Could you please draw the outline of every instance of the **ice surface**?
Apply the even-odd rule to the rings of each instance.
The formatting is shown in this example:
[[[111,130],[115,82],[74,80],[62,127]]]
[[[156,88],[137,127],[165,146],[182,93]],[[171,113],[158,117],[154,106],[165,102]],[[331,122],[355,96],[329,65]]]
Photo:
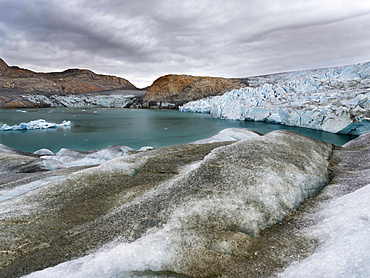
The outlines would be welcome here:
[[[25,193],[27,192],[50,182],[62,179],[65,176],[55,176],[51,177],[35,181],[30,183],[24,184],[20,186],[16,186],[12,188],[0,189],[0,202],[10,199]]]
[[[273,75],[262,77],[250,78],[253,86],[230,91],[223,95],[190,102],[179,108],[180,111],[191,112],[210,113],[215,118],[245,120],[264,121],[314,129],[337,133],[358,135],[370,132],[370,120],[369,116],[370,104],[369,76],[370,62],[368,63],[338,68],[305,71]]]
[[[65,121],[65,120],[60,124],[53,123],[47,122],[42,119],[31,121],[27,123],[22,123],[18,125],[8,126],[10,125],[4,124],[0,130],[5,131],[25,130],[43,129],[54,128],[63,127],[67,127],[71,126],[71,122],[69,121]]]
[[[53,277],[58,278],[67,277],[71,278],[100,277],[121,277],[125,278],[134,277],[132,270],[139,271],[146,271],[149,269],[153,271],[160,271],[164,265],[171,262],[171,253],[163,247],[170,244],[166,235],[160,235],[156,233],[140,239],[133,243],[125,243],[109,248],[104,249],[94,254],[61,264],[55,267],[45,269],[22,277],[35,278],[46,278]]]
[[[40,149],[34,152],[34,154],[39,155],[54,155],[54,153],[50,150],[45,148],[41,148],[43,149]]]
[[[128,152],[133,150],[132,148],[125,146],[120,146],[116,145],[118,146],[113,146],[103,149],[96,151],[84,152],[66,149],[67,148],[63,148],[53,156],[42,156],[41,158],[45,159],[45,164],[46,162],[49,169],[60,168],[62,164],[65,167],[70,167],[92,165],[100,164],[102,163],[124,155]],[[52,161],[58,162],[57,164],[53,164]]]
[[[370,205],[370,184],[352,193],[339,198],[328,204],[326,208],[320,212],[318,216],[321,220],[314,228],[311,232],[314,236],[319,237],[324,244],[313,255],[301,262],[293,264],[282,273],[279,277],[326,277],[330,278],[365,277],[370,277]]]
[[[145,146],[141,147],[138,151],[145,151],[153,149],[153,147],[151,146]]]
[[[33,273],[27,277],[130,277],[132,271],[170,271],[195,277],[216,275],[220,265],[227,256],[237,251],[238,246],[245,244],[252,237],[257,236],[261,230],[282,220],[285,215],[294,210],[303,202],[318,192],[328,182],[328,158],[332,150],[331,145],[316,141],[307,137],[289,132],[278,131],[215,149],[200,162],[176,176],[173,183],[166,181],[166,186],[160,186],[149,194],[143,194],[141,199],[136,199],[116,209],[120,211],[141,204],[137,209],[148,210],[151,203],[159,203],[163,209],[150,211],[150,217],[163,220],[163,226],[149,228],[143,236],[133,242],[113,243],[90,255]],[[145,153],[139,153],[133,156],[111,160],[98,167],[93,171],[123,170],[118,167],[131,168],[142,167],[150,161],[150,157],[145,157]],[[146,155],[154,155],[154,150]]]
[[[258,137],[260,135],[254,131],[248,129],[234,128],[228,128],[223,130],[222,130],[218,133],[208,138],[198,140],[190,143],[191,144],[203,144],[216,142],[227,141],[238,141],[250,138]]]

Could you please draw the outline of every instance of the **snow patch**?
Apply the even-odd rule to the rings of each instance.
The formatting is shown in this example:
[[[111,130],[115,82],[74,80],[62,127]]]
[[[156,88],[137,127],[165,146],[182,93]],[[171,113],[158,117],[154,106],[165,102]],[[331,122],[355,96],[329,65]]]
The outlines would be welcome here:
[[[330,202],[325,209],[318,213],[318,217],[322,219],[313,229],[310,233],[322,241],[322,246],[311,256],[303,261],[294,263],[283,272],[279,277],[326,277],[331,278],[364,277],[370,277],[370,221],[370,184],[361,189]]]

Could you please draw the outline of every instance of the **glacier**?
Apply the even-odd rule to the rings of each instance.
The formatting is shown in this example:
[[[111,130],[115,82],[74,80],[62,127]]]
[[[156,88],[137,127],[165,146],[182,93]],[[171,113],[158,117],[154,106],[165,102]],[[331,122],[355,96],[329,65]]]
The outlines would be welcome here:
[[[366,277],[370,274],[368,249],[369,225],[369,170],[370,134],[363,135],[341,147],[319,141],[288,131],[274,131],[262,136],[246,130],[228,129],[202,142],[159,148],[143,151],[131,151],[119,156],[106,150],[76,153],[69,150],[60,151],[61,158],[73,157],[69,168],[47,170],[42,164],[47,156],[55,155],[45,148],[29,154],[0,145],[0,209],[0,276],[5,277],[107,277],[295,277]],[[90,159],[102,164],[74,167],[73,164],[95,153]],[[118,146],[117,155],[126,151]]]
[[[360,135],[370,132],[370,62],[348,66],[325,69],[309,70],[247,78],[249,86],[227,92],[221,96],[217,96],[189,102],[179,108],[180,111],[186,112],[209,113],[215,118],[241,120],[263,121],[313,129],[342,134]]]
[[[48,122],[43,119],[39,119],[37,120],[31,121],[27,123],[21,123],[18,125],[8,126],[10,125],[5,124],[1,127],[1,131],[9,131],[26,130],[45,129],[51,128],[66,127],[70,127],[71,125],[71,121],[65,121],[67,120],[61,121],[63,122],[59,124],[53,123]]]

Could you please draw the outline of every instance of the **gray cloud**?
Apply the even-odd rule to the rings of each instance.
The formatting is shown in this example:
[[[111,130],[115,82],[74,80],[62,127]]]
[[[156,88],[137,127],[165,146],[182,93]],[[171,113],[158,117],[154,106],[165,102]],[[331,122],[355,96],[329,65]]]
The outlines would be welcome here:
[[[47,0],[27,1],[1,0],[0,5],[0,55],[8,64],[17,65],[39,71],[63,70],[70,67],[88,68],[98,73],[112,74],[125,77],[138,86],[150,85],[157,77],[169,73],[179,73],[233,77],[240,77],[292,70],[350,64],[370,60],[368,31],[370,27],[370,2],[365,0],[356,1],[356,6],[349,0],[324,1],[308,0],[297,0],[277,1],[273,0],[189,1],[147,0],[128,1],[108,0],[51,1]]]

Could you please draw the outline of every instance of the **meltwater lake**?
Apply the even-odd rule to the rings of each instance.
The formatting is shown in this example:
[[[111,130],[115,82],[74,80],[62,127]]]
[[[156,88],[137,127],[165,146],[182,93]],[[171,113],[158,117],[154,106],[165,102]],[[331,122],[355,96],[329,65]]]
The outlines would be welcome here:
[[[71,120],[71,127],[53,129],[18,131],[0,131],[0,143],[12,148],[27,152],[33,152],[42,148],[47,148],[54,152],[58,151],[62,148],[84,151],[102,149],[114,145],[124,145],[136,149],[145,146],[151,146],[155,148],[165,146],[184,144],[211,136],[224,129],[232,127],[241,128],[247,128],[265,134],[271,131],[281,129],[290,130],[323,141],[339,145],[343,145],[357,136],[341,135],[306,129],[262,122],[258,122],[227,120],[213,119],[210,114],[203,114],[187,113],[169,110],[124,109],[68,108],[44,108],[42,109],[26,109],[22,110],[8,109],[0,110],[0,127],[4,124],[13,125],[34,120],[43,119],[49,122],[60,123],[64,120]]]

